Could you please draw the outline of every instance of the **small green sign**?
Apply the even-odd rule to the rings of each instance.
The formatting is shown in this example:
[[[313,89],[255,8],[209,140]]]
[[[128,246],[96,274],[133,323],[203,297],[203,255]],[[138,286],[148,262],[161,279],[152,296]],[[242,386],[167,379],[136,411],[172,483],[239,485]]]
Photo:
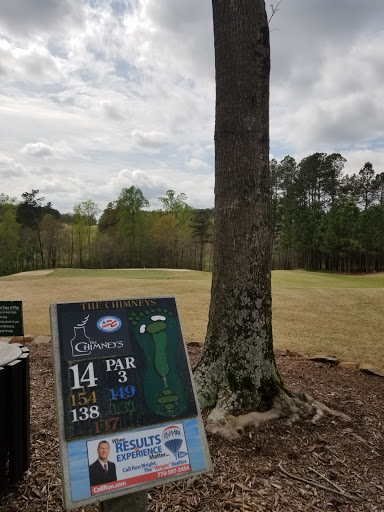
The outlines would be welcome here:
[[[22,301],[0,301],[0,337],[19,336],[23,336],[24,334],[23,322],[22,307]]]

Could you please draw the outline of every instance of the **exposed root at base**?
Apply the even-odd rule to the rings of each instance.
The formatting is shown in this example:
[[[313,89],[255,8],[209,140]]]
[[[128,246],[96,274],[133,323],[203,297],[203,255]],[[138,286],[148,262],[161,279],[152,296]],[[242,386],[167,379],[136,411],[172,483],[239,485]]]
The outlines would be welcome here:
[[[351,421],[350,417],[338,411],[331,409],[324,404],[316,400],[306,393],[289,395],[282,391],[275,399],[272,408],[265,412],[251,412],[246,414],[235,416],[228,414],[224,414],[216,408],[210,413],[207,420],[206,429],[210,433],[218,435],[226,439],[233,440],[239,439],[243,431],[246,427],[252,426],[256,427],[265,422],[277,419],[286,419],[291,424],[301,419],[307,420],[314,424],[325,414],[338,417],[344,421]]]

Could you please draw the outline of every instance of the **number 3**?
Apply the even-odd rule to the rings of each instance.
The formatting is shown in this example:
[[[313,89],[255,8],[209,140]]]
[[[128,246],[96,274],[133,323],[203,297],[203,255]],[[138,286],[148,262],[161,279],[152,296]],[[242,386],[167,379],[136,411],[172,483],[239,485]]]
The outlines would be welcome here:
[[[119,375],[118,382],[122,383],[127,382],[128,378],[127,379],[126,371],[119,371],[118,373]]]
[[[81,407],[79,410],[80,414],[79,416],[79,420],[83,421],[89,418],[88,409],[87,407]]]

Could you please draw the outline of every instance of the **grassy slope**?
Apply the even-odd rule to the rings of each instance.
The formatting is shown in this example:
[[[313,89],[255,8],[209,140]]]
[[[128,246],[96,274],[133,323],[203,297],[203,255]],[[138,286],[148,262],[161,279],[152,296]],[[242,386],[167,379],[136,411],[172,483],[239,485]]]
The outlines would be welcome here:
[[[384,367],[384,317],[383,313],[384,295],[384,275],[354,276],[298,271],[274,271],[273,276],[273,319],[275,346],[312,354],[321,352],[335,355],[345,360],[369,362]]]
[[[384,366],[384,317],[382,310],[384,295],[384,275],[362,276],[349,276],[299,271],[273,271],[273,319],[275,346],[312,354],[322,352],[333,354],[345,360],[362,361]],[[50,332],[48,309],[50,303],[102,299],[172,295],[176,296],[186,341],[203,340],[207,323],[210,293],[210,273],[157,270],[73,270],[61,269],[44,276],[28,274],[0,278],[0,300],[24,300],[24,319],[26,332],[34,334],[46,334]]]
[[[153,270],[75,270],[59,269],[48,275],[35,275],[31,273],[0,278],[0,300],[23,300],[25,333],[36,334],[50,334],[49,305],[56,302],[87,301],[93,300],[172,295],[176,296],[179,311],[186,340],[204,339],[204,333],[207,323],[210,294],[210,274],[197,272],[193,272]]]

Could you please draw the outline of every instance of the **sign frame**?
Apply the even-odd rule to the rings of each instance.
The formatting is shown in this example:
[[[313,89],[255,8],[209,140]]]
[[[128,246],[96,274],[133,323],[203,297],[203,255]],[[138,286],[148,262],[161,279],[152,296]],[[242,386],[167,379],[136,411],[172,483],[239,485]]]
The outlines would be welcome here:
[[[128,299],[113,299],[51,304],[50,309],[54,372],[61,466],[65,506],[67,510],[106,500],[117,498],[156,486],[212,471],[212,465],[186,347],[177,311],[175,296],[159,296]],[[106,355],[101,349],[96,357],[91,353],[78,354],[71,343],[72,352],[69,352],[69,327],[71,316],[71,309],[89,309],[93,323],[98,314],[103,321],[109,322],[109,333],[120,321],[121,311],[128,308],[127,304],[137,304],[145,306],[150,301],[162,304],[170,304],[176,314],[173,320],[173,327],[177,324],[179,353],[184,353],[184,377],[188,377],[183,382],[187,397],[184,406],[185,411],[172,416],[160,418],[156,413],[144,412],[138,425],[120,424],[116,431],[98,433],[90,432],[85,421],[83,430],[76,430],[68,425],[68,393],[77,383],[73,381],[75,372],[68,369],[80,367],[78,360],[87,365],[88,376],[92,373],[94,380],[99,380],[100,390],[93,381],[99,399],[99,390],[112,392],[111,404],[114,395],[120,391],[104,388],[110,385],[110,375],[104,376],[114,368],[113,360],[135,367],[132,361],[131,352],[118,351],[118,355]],[[91,487],[89,479],[87,491],[81,492],[76,489],[77,466],[82,465],[82,476],[96,449],[97,443],[106,440],[113,447],[115,459],[139,456],[143,456],[141,467],[150,467],[144,470],[133,464],[125,468],[118,464],[118,475],[122,475],[121,471],[130,471],[127,480],[117,479],[116,485],[125,481],[125,487],[104,486],[99,495],[99,487]],[[183,446],[185,451],[176,452],[176,462],[156,466],[154,461],[146,458],[147,453],[152,453],[150,448],[139,449],[138,439],[144,440],[146,448],[150,443],[168,447],[163,438],[168,432],[179,437],[176,446]],[[137,376],[136,386],[140,400],[138,404],[140,410],[148,409],[148,395],[140,394],[140,387],[145,387],[145,381],[141,380],[140,370],[130,369],[131,375]],[[129,337],[123,329],[120,337],[126,336],[133,349],[140,352],[137,336],[132,336],[132,325]],[[119,314],[111,311],[105,316],[105,308],[107,304],[124,305]],[[171,461],[171,453],[161,453],[162,461]],[[132,307],[130,321],[136,315],[141,306]],[[74,385],[70,389],[66,383],[68,379],[67,374],[71,374]],[[76,376],[78,385],[82,385],[82,371]],[[103,395],[100,402],[101,416],[105,408]],[[76,413],[72,413],[72,423],[78,424]],[[77,350],[88,350],[87,345],[78,345]],[[155,363],[161,368],[165,361],[158,359]],[[135,453],[129,451],[136,441]],[[152,318],[159,318],[158,309]],[[74,452],[83,454],[75,459]],[[89,460],[84,461],[86,451]],[[66,334],[66,343],[63,338],[64,330]],[[104,364],[104,375],[100,369]],[[76,332],[76,328],[72,322],[71,326]],[[184,459],[177,458],[180,453]],[[93,364],[89,373],[90,365],[88,361]],[[81,386],[83,391],[89,388]],[[68,310],[68,314],[62,312]]]

